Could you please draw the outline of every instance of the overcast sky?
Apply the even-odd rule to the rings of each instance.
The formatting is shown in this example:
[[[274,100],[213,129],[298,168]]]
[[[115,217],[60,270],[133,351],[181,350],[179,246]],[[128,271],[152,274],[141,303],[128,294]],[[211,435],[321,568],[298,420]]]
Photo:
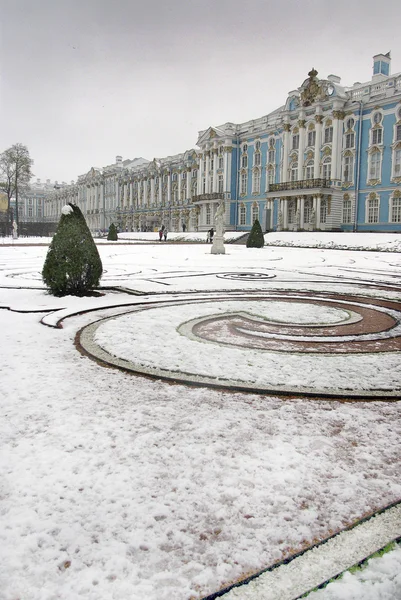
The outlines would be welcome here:
[[[175,154],[196,146],[198,131],[227,121],[242,122],[264,115],[284,104],[288,92],[300,86],[313,66],[323,79],[332,73],[340,76],[344,85],[371,79],[373,54],[392,52],[392,73],[401,72],[401,44],[399,30],[400,0],[109,0],[0,0],[0,118],[0,152],[18,141],[27,145],[34,160],[34,177],[68,182],[95,166],[101,167],[114,162],[118,153],[125,159],[142,156],[151,159]]]

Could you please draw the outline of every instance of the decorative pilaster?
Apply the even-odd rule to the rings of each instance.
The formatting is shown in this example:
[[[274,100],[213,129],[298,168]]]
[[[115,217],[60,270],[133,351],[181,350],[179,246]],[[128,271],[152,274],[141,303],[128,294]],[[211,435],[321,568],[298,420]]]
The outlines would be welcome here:
[[[217,148],[213,148],[213,187],[212,192],[215,193],[218,191],[217,170],[217,164],[218,160],[217,156],[218,154],[218,150]]]
[[[224,192],[231,192],[231,182],[232,160],[232,146],[225,146],[224,149]]]
[[[284,123],[283,130],[284,128],[283,139],[283,166],[282,171],[283,169],[281,180],[283,182],[287,181],[288,177],[288,162],[290,147],[290,133],[291,127],[289,123]]]
[[[167,200],[169,207],[171,204],[171,172],[169,169],[168,173],[167,188]]]
[[[209,174],[210,168],[210,151],[206,151],[206,171],[205,175],[206,179],[206,193],[210,193],[210,172]]]
[[[317,113],[315,116],[316,127],[315,125],[315,139],[314,162],[314,178],[320,178],[320,150],[322,142],[323,115]]]
[[[343,125],[343,120],[345,116],[344,111],[338,110],[333,110],[333,135],[332,154],[331,177],[333,180],[337,180],[340,178],[339,173],[340,159],[339,155],[341,151],[340,135],[342,135]]]

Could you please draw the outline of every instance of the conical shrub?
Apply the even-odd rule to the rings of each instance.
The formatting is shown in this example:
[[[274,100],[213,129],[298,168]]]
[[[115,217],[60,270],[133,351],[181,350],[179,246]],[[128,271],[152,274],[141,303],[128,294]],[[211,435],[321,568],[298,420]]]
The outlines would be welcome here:
[[[260,223],[257,218],[254,223],[248,238],[246,245],[249,248],[260,248],[264,247],[264,238]]]
[[[118,239],[117,229],[113,222],[111,223],[109,227],[108,233],[107,240],[112,241],[117,241]]]
[[[99,253],[81,210],[73,204],[69,204],[63,207],[61,217],[55,234],[50,244],[42,272],[43,280],[51,294],[57,296],[63,296],[67,295],[82,296],[86,295],[99,285],[102,274],[102,265]]]

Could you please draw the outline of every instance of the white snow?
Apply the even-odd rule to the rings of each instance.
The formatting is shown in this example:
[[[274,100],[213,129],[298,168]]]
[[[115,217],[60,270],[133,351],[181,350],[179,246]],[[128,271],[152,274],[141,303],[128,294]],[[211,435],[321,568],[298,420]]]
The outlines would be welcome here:
[[[72,213],[73,211],[72,207],[69,205],[64,205],[61,211],[63,215],[68,215]]]
[[[106,291],[102,298],[54,298],[45,293],[40,276],[47,246],[0,245],[1,416],[0,489],[0,600],[117,600],[186,600],[201,597],[267,566],[400,497],[400,407],[398,402],[344,402],[277,398],[172,385],[105,368],[78,353],[73,341],[78,330],[89,323],[127,310],[114,306],[164,301],[167,306],[134,314],[146,315],[147,327],[138,318],[142,346],[153,359],[168,360],[158,328],[172,327],[177,311],[167,307],[173,291],[175,299],[195,299],[194,291],[207,301],[230,290],[232,302],[245,290],[298,290],[355,292],[373,297],[400,298],[393,285],[400,282],[401,258],[400,254],[272,247],[251,251],[242,246],[227,246],[227,255],[210,255],[210,245],[130,244],[99,245],[105,272],[103,286],[121,286],[127,292]],[[251,281],[222,278],[221,273],[276,274],[274,279]],[[206,305],[182,305],[181,321],[200,313]],[[219,362],[222,346],[216,344],[197,344],[204,347]],[[188,361],[201,362],[188,340]],[[341,312],[316,314],[316,318],[342,318]],[[367,372],[375,364],[373,359],[357,366]],[[62,318],[62,328],[45,327],[40,320],[52,325]],[[246,365],[237,366],[236,377],[246,373]],[[153,323],[147,319],[158,311],[161,317]],[[342,378],[346,378],[348,366],[344,361]],[[298,315],[308,322],[312,315]],[[367,292],[357,282],[370,286]],[[357,379],[357,370],[348,376]]]

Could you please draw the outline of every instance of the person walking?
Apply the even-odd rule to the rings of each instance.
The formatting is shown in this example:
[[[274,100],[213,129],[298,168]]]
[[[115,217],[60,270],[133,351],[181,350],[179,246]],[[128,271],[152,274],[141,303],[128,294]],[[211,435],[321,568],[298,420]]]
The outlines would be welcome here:
[[[209,239],[210,243],[213,243],[214,230],[213,227],[209,230]]]
[[[163,232],[162,227],[159,231],[159,241],[162,241],[163,236]]]
[[[165,227],[163,231],[164,241],[167,241],[167,237],[168,233],[167,227]]]

